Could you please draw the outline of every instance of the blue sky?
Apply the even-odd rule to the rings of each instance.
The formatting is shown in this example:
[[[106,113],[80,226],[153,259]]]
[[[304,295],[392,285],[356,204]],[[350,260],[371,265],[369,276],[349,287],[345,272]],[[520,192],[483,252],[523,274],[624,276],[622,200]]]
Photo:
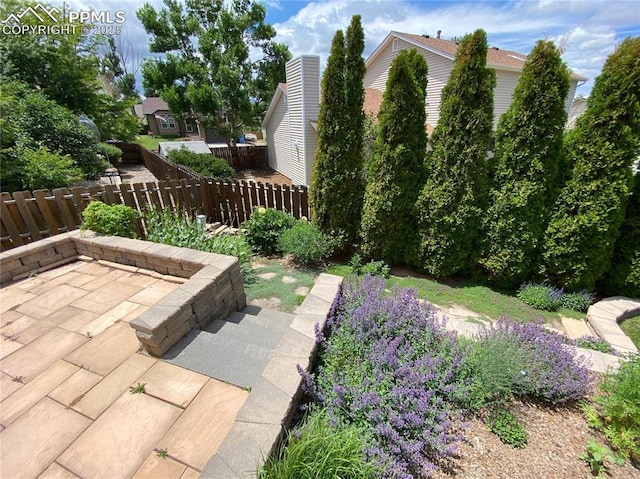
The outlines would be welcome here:
[[[346,29],[353,14],[361,14],[365,36],[365,58],[369,55],[391,30],[409,33],[434,35],[440,29],[444,38],[451,38],[482,28],[487,32],[490,45],[527,54],[538,39],[546,38],[565,43],[564,61],[576,72],[590,79],[577,93],[588,94],[607,57],[619,42],[628,36],[640,36],[640,0],[523,0],[515,1],[473,0],[430,1],[426,0],[332,0],[312,1],[290,0],[263,0],[267,13],[267,21],[275,27],[278,33],[276,40],[287,44],[293,55],[318,54],[325,65],[333,35],[337,29]],[[134,12],[145,2],[114,0],[67,0],[67,4],[76,9],[92,7],[97,10],[124,10],[126,14],[126,34],[139,56],[147,56],[147,37]],[[148,0],[156,8],[162,7],[162,0]]]

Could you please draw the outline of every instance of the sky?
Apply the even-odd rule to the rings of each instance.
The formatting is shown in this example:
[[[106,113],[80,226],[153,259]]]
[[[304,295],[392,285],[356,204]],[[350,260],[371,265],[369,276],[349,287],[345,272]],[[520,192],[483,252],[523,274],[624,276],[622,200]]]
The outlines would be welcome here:
[[[365,36],[365,58],[370,55],[390,31],[435,35],[439,29],[443,39],[458,37],[480,28],[486,30],[490,46],[528,54],[539,39],[550,39],[564,44],[563,59],[573,71],[589,79],[585,84],[579,87],[577,94],[588,95],[607,57],[624,38],[640,36],[640,0],[521,0],[517,1],[467,0],[434,1],[430,0],[334,0],[312,1],[290,0],[263,0],[267,13],[266,21],[274,26],[277,32],[276,41],[286,43],[294,57],[304,54],[320,55],[322,66],[326,63],[332,39],[337,29],[345,30],[353,14],[361,14]],[[67,0],[67,7],[78,10],[92,8],[98,11],[110,11],[125,10],[124,34],[140,59],[148,55],[148,36],[134,13],[145,2],[126,0]],[[148,0],[158,10],[163,0]],[[50,0],[50,4],[62,3]]]

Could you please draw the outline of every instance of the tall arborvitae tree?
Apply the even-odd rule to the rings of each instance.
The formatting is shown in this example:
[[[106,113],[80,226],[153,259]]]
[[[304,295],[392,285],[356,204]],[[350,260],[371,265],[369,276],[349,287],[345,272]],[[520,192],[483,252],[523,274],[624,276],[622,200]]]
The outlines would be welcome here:
[[[593,288],[597,280],[609,269],[615,243],[618,238],[632,184],[631,164],[637,157],[640,146],[640,38],[625,39],[607,60],[601,74],[597,78],[585,112],[577,121],[574,129],[566,137],[567,163],[573,166],[571,177],[560,193],[549,225],[545,233],[543,274],[554,283],[570,288]]]
[[[362,55],[364,48],[364,35],[359,14],[352,18],[345,40],[342,31],[338,31],[334,37],[331,52],[322,82],[322,94],[318,124],[318,147],[311,178],[310,199],[313,218],[324,231],[336,239],[339,249],[349,249],[358,237],[364,191],[362,148],[364,125],[363,103],[364,99],[363,79],[366,70]]]
[[[322,79],[321,100],[318,121],[317,151],[314,161],[309,192],[309,200],[313,219],[324,232],[331,233],[333,224],[332,220],[335,215],[333,208],[333,194],[337,185],[336,180],[342,172],[339,170],[340,158],[344,153],[344,140],[342,132],[344,127],[342,114],[345,102],[344,81],[345,48],[344,43],[344,33],[339,29],[334,36],[330,53]]]
[[[565,101],[570,87],[570,73],[560,56],[560,52],[552,42],[540,40],[528,56],[510,106],[506,113],[501,116],[496,135],[496,154],[492,162],[494,175],[486,221],[485,254],[481,262],[493,281],[503,286],[514,286],[526,279],[535,271],[540,263],[540,245],[548,220],[549,212],[556,195],[557,171],[562,151],[563,132],[566,119]]]
[[[634,175],[634,188],[627,206],[625,219],[620,230],[620,236],[616,242],[610,268],[603,278],[597,289],[601,292],[612,296],[619,295],[640,298],[640,171]]]
[[[442,90],[440,117],[432,138],[433,150],[427,159],[427,179],[417,202],[420,245],[418,265],[435,276],[448,276],[466,269],[470,264],[473,253],[479,249],[481,222],[486,208],[488,193],[486,159],[493,119],[493,93],[496,83],[495,70],[486,68],[487,48],[486,34],[482,29],[463,37],[457,50],[453,69],[446,86]]]
[[[361,228],[363,252],[366,256],[387,261],[392,264],[404,263],[415,257],[417,244],[415,204],[424,179],[424,162],[427,142],[426,127],[425,98],[427,83],[427,62],[415,49],[401,51],[391,65],[379,117],[378,135],[370,162],[367,166],[367,178]]]

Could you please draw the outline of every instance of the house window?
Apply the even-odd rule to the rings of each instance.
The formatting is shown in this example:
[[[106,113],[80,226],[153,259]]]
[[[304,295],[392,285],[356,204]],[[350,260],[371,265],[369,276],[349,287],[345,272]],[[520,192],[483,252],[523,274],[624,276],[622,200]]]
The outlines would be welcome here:
[[[396,38],[394,38],[392,44],[392,52],[397,52],[398,50],[398,39]]]
[[[163,129],[175,129],[176,127],[175,121],[172,115],[168,115],[160,117],[160,128]]]
[[[194,124],[189,121],[187,121],[186,124],[186,132],[191,133],[193,133],[194,130],[193,125]]]

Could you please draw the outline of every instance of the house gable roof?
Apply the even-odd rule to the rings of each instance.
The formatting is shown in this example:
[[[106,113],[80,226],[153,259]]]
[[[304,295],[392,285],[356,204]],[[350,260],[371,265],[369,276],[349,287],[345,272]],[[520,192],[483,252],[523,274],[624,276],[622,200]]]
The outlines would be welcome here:
[[[367,69],[374,60],[394,38],[399,38],[419,48],[424,49],[453,61],[458,47],[458,42],[427,36],[404,33],[392,31],[387,36],[365,62]],[[528,56],[521,53],[513,51],[500,49],[496,47],[490,47],[487,52],[487,66],[498,70],[515,71],[521,71]],[[572,72],[571,76],[573,80],[583,81],[588,79]]]
[[[152,115],[158,111],[170,111],[168,105],[162,98],[158,97],[149,97],[141,102],[142,108],[142,113],[145,115]]]
[[[269,119],[275,110],[283,94],[286,100],[287,87],[287,83],[279,83],[269,105],[262,122],[261,125],[265,129]]]

